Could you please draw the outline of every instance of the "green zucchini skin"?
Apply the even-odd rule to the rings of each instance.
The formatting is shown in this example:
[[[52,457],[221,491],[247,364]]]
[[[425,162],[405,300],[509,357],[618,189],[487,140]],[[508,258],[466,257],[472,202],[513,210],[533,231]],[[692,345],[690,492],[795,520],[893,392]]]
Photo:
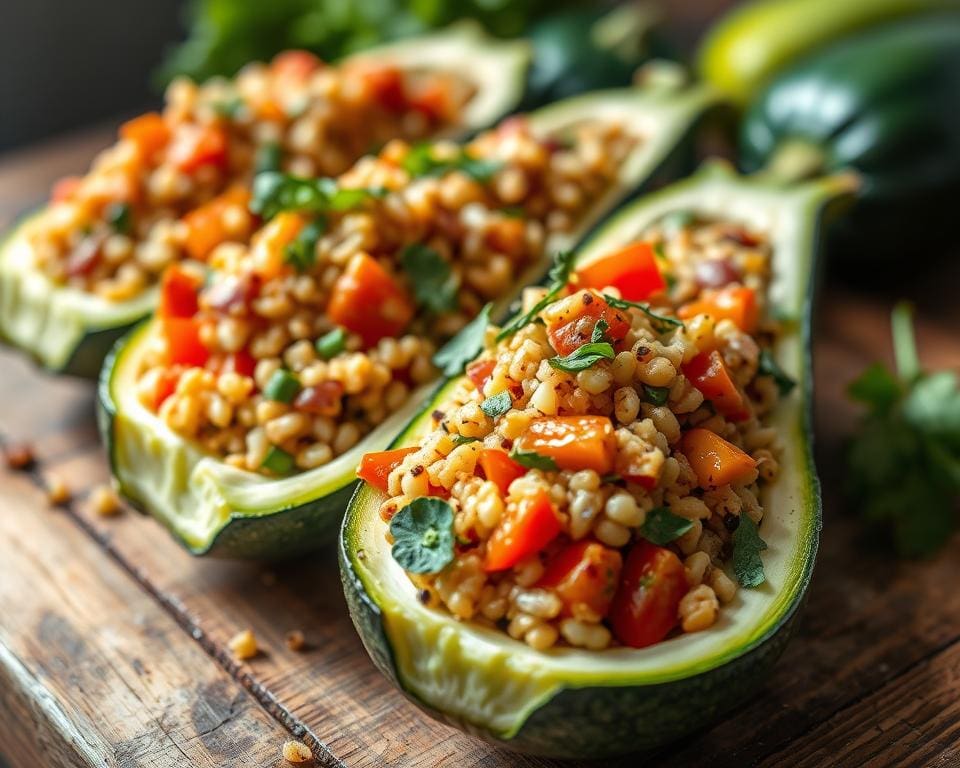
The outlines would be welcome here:
[[[778,162],[797,149],[806,153],[809,171],[830,173],[851,167],[861,176],[862,186],[854,207],[842,223],[838,255],[858,263],[895,252],[902,243],[933,242],[943,237],[952,224],[954,203],[960,190],[960,66],[960,13],[954,15],[925,17],[880,28],[842,42],[776,78],[751,107],[742,126],[741,155],[744,168],[750,172],[768,165],[775,173]]]
[[[490,635],[418,605],[412,589],[389,561],[389,546],[378,543],[378,508],[383,495],[364,484],[355,492],[342,525],[338,554],[344,591],[353,622],[374,663],[405,695],[428,714],[493,743],[520,752],[560,757],[590,759],[655,749],[710,723],[749,697],[766,679],[790,638],[814,568],[821,524],[820,490],[812,454],[810,330],[817,251],[823,239],[822,219],[835,202],[848,197],[855,185],[850,178],[814,181],[789,202],[774,202],[791,193],[774,183],[738,179],[725,170],[712,168],[625,208],[595,235],[587,247],[600,242],[613,246],[637,234],[630,221],[646,224],[653,219],[646,207],[676,200],[677,207],[656,207],[657,215],[705,201],[703,211],[718,215],[771,198],[770,222],[777,222],[796,239],[794,250],[781,256],[780,266],[793,273],[795,284],[780,290],[798,321],[796,344],[777,353],[799,378],[799,399],[777,423],[800,440],[790,466],[782,465],[788,487],[769,501],[802,505],[799,517],[772,503],[768,510],[789,516],[798,531],[777,542],[772,536],[770,552],[796,547],[795,582],[780,582],[784,594],[770,593],[770,620],[761,626],[740,628],[728,645],[688,659],[659,675],[630,668],[631,659],[642,659],[651,649],[636,651],[627,659],[613,657],[625,667],[587,680],[556,674],[556,687],[520,706],[509,726],[492,726],[489,712],[458,706],[458,696],[472,695],[485,684],[492,700],[500,688],[514,683],[524,691],[513,675],[535,676],[537,664],[551,665],[552,651],[541,655],[510,639],[502,641],[500,659],[482,650]],[[409,445],[453,383],[447,382],[393,445]],[[423,641],[422,656],[412,665],[403,661],[417,637]],[[511,657],[523,657],[512,666],[517,672],[505,671]],[[589,660],[592,652],[574,652]],[[467,649],[451,656],[450,648]],[[477,667],[462,668],[478,658]]]
[[[743,107],[778,73],[829,44],[879,25],[935,11],[960,9],[960,3],[954,0],[754,0],[728,13],[705,37],[698,54],[698,69],[702,77],[734,102]]]

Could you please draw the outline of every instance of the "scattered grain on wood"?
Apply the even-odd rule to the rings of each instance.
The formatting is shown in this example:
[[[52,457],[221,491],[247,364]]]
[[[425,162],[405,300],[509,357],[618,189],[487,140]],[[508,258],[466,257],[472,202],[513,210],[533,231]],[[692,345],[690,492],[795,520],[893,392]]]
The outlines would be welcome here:
[[[116,493],[111,486],[104,484],[94,487],[90,494],[90,505],[93,512],[102,517],[108,517],[116,515],[121,511],[121,506],[120,501]]]
[[[228,646],[236,659],[239,661],[251,659],[257,655],[259,651],[256,639],[253,633],[250,629],[245,629],[237,634],[229,641]]]
[[[305,744],[299,741],[291,740],[284,743],[282,751],[283,758],[289,763],[296,765],[304,765],[313,763],[313,757],[311,749]]]
[[[15,470],[23,470],[28,468],[34,463],[35,459],[34,453],[32,447],[26,443],[17,443],[7,446],[4,450],[4,457],[8,468]]]
[[[304,649],[305,645],[305,637],[303,632],[299,630],[290,630],[285,637],[285,641],[288,648],[293,651],[300,651]]]
[[[46,496],[48,503],[52,506],[62,506],[68,503],[71,497],[70,489],[62,478],[54,474],[50,474],[45,478]]]

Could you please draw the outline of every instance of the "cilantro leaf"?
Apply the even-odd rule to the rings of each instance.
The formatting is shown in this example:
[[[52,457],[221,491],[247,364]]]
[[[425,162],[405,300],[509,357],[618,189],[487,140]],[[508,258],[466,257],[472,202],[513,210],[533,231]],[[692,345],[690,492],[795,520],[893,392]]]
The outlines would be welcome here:
[[[455,376],[462,373],[466,364],[472,360],[482,351],[487,328],[490,321],[491,304],[487,304],[475,318],[460,330],[461,331],[434,354],[433,363],[447,376]]]
[[[293,241],[287,244],[284,249],[284,261],[292,266],[299,272],[305,272],[316,264],[316,246],[326,227],[325,219],[318,218],[304,226]]]
[[[692,528],[693,524],[692,520],[674,514],[666,507],[657,507],[648,512],[644,523],[640,529],[640,534],[651,543],[662,546],[674,541]]]
[[[790,393],[795,387],[796,383],[780,366],[769,349],[765,348],[761,350],[759,360],[759,373],[773,378],[781,395],[784,396]]]
[[[558,469],[556,462],[552,457],[542,455],[532,451],[527,452],[515,450],[510,455],[511,459],[522,466],[531,469],[537,469],[549,471],[554,471]]]
[[[113,202],[107,206],[104,212],[105,218],[108,224],[112,227],[114,231],[120,234],[126,234],[130,232],[132,225],[132,209],[129,203],[123,202]]]
[[[550,366],[558,370],[569,372],[575,372],[584,370],[604,359],[614,359],[615,352],[611,344],[607,342],[592,343],[582,345],[566,356],[556,356],[547,360]]]
[[[501,162],[474,157],[465,149],[461,148],[450,158],[435,158],[433,146],[427,142],[413,146],[402,162],[402,167],[413,177],[440,176],[453,171],[460,171],[481,183],[489,181],[502,166]]]
[[[643,400],[657,406],[662,406],[668,401],[670,392],[669,387],[655,387],[644,384],[642,385],[643,393]]]
[[[345,189],[338,186],[335,180],[329,178],[307,179],[275,171],[266,171],[258,174],[254,178],[250,210],[266,219],[270,219],[282,211],[294,211],[318,213],[350,210],[369,200],[381,197],[385,194],[384,190],[375,188],[365,188]]]
[[[679,327],[685,327],[683,322],[676,318],[658,314],[652,311],[648,304],[630,301],[612,296],[608,294],[604,294],[604,298],[608,305],[617,309],[628,309],[632,308],[640,310],[650,318],[659,332],[664,333],[668,330]]]
[[[423,244],[412,244],[403,249],[400,256],[402,267],[409,277],[416,302],[422,307],[434,313],[439,313],[456,310],[457,306],[457,282],[453,275],[449,263],[444,260],[437,251]]]
[[[481,405],[481,410],[488,416],[492,418],[498,417],[508,412],[512,406],[512,399],[508,391],[504,391],[485,399]]]
[[[745,513],[740,515],[740,520],[733,534],[733,561],[734,571],[741,586],[752,588],[759,586],[765,582],[765,576],[760,552],[767,549],[767,545],[759,535],[757,524]]]
[[[394,515],[390,523],[390,532],[394,539],[391,553],[395,561],[407,572],[421,574],[438,573],[452,561],[454,556],[453,510],[445,500],[434,497],[421,497],[413,500]]]
[[[526,312],[514,316],[501,330],[497,337],[497,341],[504,340],[535,320],[541,311],[559,298],[569,282],[575,263],[575,258],[572,251],[558,252],[554,259],[554,263],[548,274],[550,280],[547,292],[542,299]]]

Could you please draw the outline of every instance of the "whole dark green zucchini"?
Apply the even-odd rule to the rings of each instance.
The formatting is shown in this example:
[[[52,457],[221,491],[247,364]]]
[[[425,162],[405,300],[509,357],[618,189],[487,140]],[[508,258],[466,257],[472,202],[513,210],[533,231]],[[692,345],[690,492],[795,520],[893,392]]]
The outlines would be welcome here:
[[[746,170],[770,169],[775,174],[791,178],[852,168],[862,177],[862,189],[854,208],[843,222],[841,255],[858,261],[873,259],[879,254],[903,253],[903,246],[936,241],[950,228],[960,184],[960,15],[927,17],[880,28],[837,45],[809,59],[775,80],[750,108],[742,128],[742,161]]]

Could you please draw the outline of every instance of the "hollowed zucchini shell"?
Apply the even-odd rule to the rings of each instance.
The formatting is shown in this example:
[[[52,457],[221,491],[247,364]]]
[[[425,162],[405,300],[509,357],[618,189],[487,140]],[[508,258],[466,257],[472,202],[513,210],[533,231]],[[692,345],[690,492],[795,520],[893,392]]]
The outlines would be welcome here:
[[[194,554],[249,558],[284,558],[318,546],[334,538],[346,504],[356,484],[355,469],[362,453],[383,449],[415,412],[432,387],[413,394],[407,405],[351,450],[326,466],[280,480],[231,468],[167,428],[161,420],[138,402],[134,388],[138,364],[154,327],[149,321],[118,343],[102,374],[99,391],[102,436],[108,451],[115,479],[124,495],[161,521]],[[643,138],[620,166],[618,182],[585,215],[577,231],[550,240],[540,263],[533,265],[517,280],[517,287],[539,281],[546,270],[551,253],[574,246],[595,223],[659,171],[712,100],[711,91],[700,86],[678,90],[661,87],[600,92],[570,99],[532,113],[528,118],[536,131],[551,134],[583,121],[611,117]],[[493,316],[502,316],[515,295],[502,298]]]
[[[813,570],[821,521],[819,486],[811,453],[810,424],[811,389],[809,331],[813,271],[824,205],[849,190],[846,179],[831,179],[791,189],[739,178],[724,168],[710,167],[689,180],[632,204],[599,231],[578,256],[584,263],[636,238],[644,227],[670,211],[681,210],[712,217],[726,217],[771,233],[775,256],[770,298],[775,309],[797,320],[773,350],[778,361],[800,384],[778,407],[772,421],[783,441],[780,478],[763,495],[766,512],[760,531],[770,547],[763,555],[767,582],[758,589],[741,589],[711,630],[677,637],[643,650],[619,648],[596,652],[565,648],[539,652],[501,632],[451,618],[448,614],[422,606],[408,577],[392,558],[378,511],[384,495],[367,484],[361,485],[351,501],[342,529],[339,552],[342,580],[353,620],[375,664],[411,699],[434,716],[487,739],[519,751],[568,757],[599,757],[657,747],[701,726],[749,695],[762,682],[787,641]],[[413,444],[430,423],[430,413],[456,384],[455,380],[442,387],[395,442],[397,446]]]

